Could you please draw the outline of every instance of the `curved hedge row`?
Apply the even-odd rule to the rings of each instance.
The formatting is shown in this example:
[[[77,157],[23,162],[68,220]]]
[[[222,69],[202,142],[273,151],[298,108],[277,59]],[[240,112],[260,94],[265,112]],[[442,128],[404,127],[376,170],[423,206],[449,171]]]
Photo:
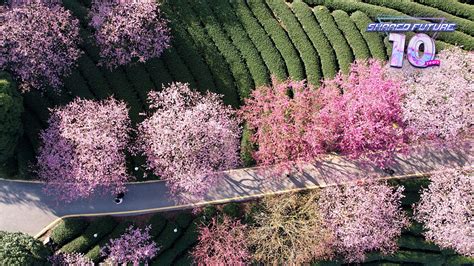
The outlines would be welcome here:
[[[231,39],[233,43],[241,53],[244,59],[256,86],[261,86],[269,83],[270,79],[267,69],[261,57],[256,48],[239,22],[238,19],[232,10],[230,5],[225,1],[215,1],[211,2],[207,1],[207,5],[209,5],[214,12],[214,16],[218,19],[221,25]],[[249,95],[245,95],[246,98]]]
[[[422,4],[425,5],[433,7],[453,15],[461,17],[472,20],[474,20],[474,6],[469,4],[459,3],[458,1],[452,0],[414,0],[414,1]]]
[[[95,97],[91,90],[89,90],[89,87],[87,83],[81,75],[78,69],[74,69],[70,75],[64,79],[64,87],[70,92],[74,95],[83,98],[90,99],[94,99]]]
[[[173,41],[172,46],[174,46],[187,66],[197,82],[197,86],[201,91],[205,91],[209,90],[214,92],[216,91],[216,87],[212,78],[212,75],[208,67],[204,62],[202,57],[200,56],[193,43],[191,37],[187,33],[185,29],[180,25],[171,20],[170,25],[172,31]]]
[[[156,58],[152,58],[145,63],[145,66],[147,71],[150,75],[150,77],[155,85],[157,90],[161,90],[163,86],[165,86],[173,81],[173,79],[169,73],[164,63],[161,59]]]
[[[200,51],[213,75],[217,90],[224,95],[224,102],[235,107],[239,105],[239,99],[233,79],[232,75],[225,59],[219,52],[217,48],[196,19],[193,13],[185,2],[176,0],[172,2],[174,5],[169,7],[173,8],[173,13],[168,17],[173,18],[174,14],[174,21],[181,24],[187,30],[189,35],[191,36],[198,51]],[[171,4],[169,3],[165,3],[163,7]]]
[[[319,57],[315,49],[298,21],[290,9],[284,1],[268,1],[267,3],[286,31],[297,50],[304,65],[306,73],[306,78],[308,82],[315,85],[319,85],[322,77],[321,68]]]
[[[387,58],[386,51],[384,46],[382,34],[375,32],[367,32],[366,29],[368,24],[373,22],[369,17],[362,12],[356,10],[350,17],[357,27],[362,36],[365,40],[370,51],[372,57],[382,60],[386,60]]]
[[[253,80],[240,54],[237,49],[224,33],[217,20],[213,17],[212,12],[209,7],[205,4],[204,0],[195,0],[189,2],[195,13],[196,17],[200,19],[209,36],[211,37],[217,47],[228,63],[237,86],[240,97],[242,99],[248,96],[254,87]]]
[[[108,97],[112,95],[112,90],[111,92],[110,86],[102,75],[100,71],[95,64],[87,55],[83,55],[78,61],[79,70],[88,83],[93,89],[93,92],[97,98],[103,99]]]
[[[256,47],[271,74],[276,76],[278,80],[282,81],[287,78],[286,68],[285,63],[279,51],[275,47],[272,41],[268,35],[259,23],[257,19],[253,15],[244,1],[232,1],[231,3],[236,15],[239,19],[246,32]]]
[[[272,39],[276,47],[280,52],[286,64],[289,76],[296,80],[301,80],[305,78],[305,74],[301,60],[298,55],[298,53],[286,33],[275,19],[263,0],[255,0],[247,2],[255,17],[256,17],[267,33]]]
[[[349,45],[352,49],[355,59],[366,59],[370,57],[369,49],[363,37],[356,26],[347,13],[341,10],[332,11],[332,15],[338,27],[344,35]]]
[[[397,10],[404,13],[412,16],[425,17],[443,17],[447,19],[447,21],[452,22],[457,24],[459,31],[463,32],[472,36],[474,35],[474,22],[466,19],[460,18],[440,10],[427,6],[412,2],[399,0],[363,0],[368,3],[383,6]]]
[[[61,220],[57,226],[55,226],[51,233],[50,237],[52,241],[60,247],[64,245],[77,237],[84,231],[88,225],[88,223],[85,219],[81,218],[73,218],[69,219],[65,219]]]
[[[168,67],[169,73],[173,78],[173,80],[185,83],[189,83],[192,88],[196,88],[197,84],[193,76],[187,66],[183,61],[176,50],[173,46],[173,42],[171,47],[165,50],[161,58],[165,63]]]
[[[374,21],[377,17],[381,15],[390,16],[408,16],[403,13],[389,8],[365,3],[341,0],[303,0],[309,4],[314,4],[323,5],[333,10],[340,9],[350,13],[358,11],[361,11],[365,13]],[[436,39],[441,40],[451,44],[456,44],[463,45],[466,50],[474,50],[474,38],[462,32],[457,31],[451,32],[440,33]],[[426,22],[421,20],[415,20],[412,22]]]
[[[313,9],[314,14],[327,38],[331,44],[335,51],[339,66],[341,70],[346,74],[349,70],[350,66],[354,59],[351,49],[343,35],[337,28],[336,23],[327,8],[323,6],[318,6]]]
[[[317,51],[321,62],[321,66],[322,72],[324,78],[330,78],[334,77],[337,72],[338,67],[335,53],[330,43],[324,34],[324,33],[310,9],[305,3],[300,1],[295,1],[291,6],[294,13],[298,19],[307,35],[311,41],[313,45]]]

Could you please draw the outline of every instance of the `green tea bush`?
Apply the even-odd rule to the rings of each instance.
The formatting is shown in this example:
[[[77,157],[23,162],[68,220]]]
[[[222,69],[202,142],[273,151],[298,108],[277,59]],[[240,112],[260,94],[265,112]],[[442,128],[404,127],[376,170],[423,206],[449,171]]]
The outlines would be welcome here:
[[[167,221],[165,217],[158,213],[158,214],[153,215],[148,222],[151,226],[150,234],[152,238],[156,238],[162,231],[165,227],[167,223]]]
[[[295,80],[301,80],[305,78],[304,68],[298,53],[292,43],[285,31],[275,19],[263,0],[256,0],[252,1],[249,1],[248,4],[254,15],[256,17],[267,33],[272,39],[276,47],[281,54],[286,64],[289,76]]]
[[[18,168],[18,177],[21,179],[32,179],[33,177],[30,173],[30,166],[35,159],[35,153],[34,149],[32,145],[26,136],[22,136],[19,140],[16,151],[16,156]]]
[[[469,4],[459,3],[458,1],[452,0],[413,0],[427,6],[430,6],[456,16],[464,18],[469,19],[474,22],[474,6]]]
[[[112,231],[116,227],[117,223],[113,218],[109,216],[104,216],[106,217],[101,217],[91,222],[82,235],[81,235],[65,245],[60,249],[62,252],[69,253],[75,252],[80,253],[85,253],[90,249],[104,237]]]
[[[234,13],[229,3],[225,1],[211,1],[207,0],[206,5],[210,6],[214,13],[214,15],[219,21],[222,27],[230,38],[235,46],[240,52],[246,64],[256,86],[261,86],[270,82],[270,78],[266,67],[261,56],[240,23],[239,20]],[[244,97],[248,97],[248,95],[244,95]]]
[[[173,78],[174,81],[179,81],[185,83],[190,83],[191,87],[196,88],[197,86],[195,79],[186,65],[180,56],[175,48],[172,46],[166,50],[163,54],[162,58],[169,70],[169,72]],[[176,42],[176,39],[172,43],[173,46]]]
[[[150,75],[150,77],[155,85],[157,90],[160,90],[165,86],[173,81],[173,79],[169,73],[165,65],[161,59],[156,58],[152,58],[145,63],[145,66],[147,71]]]
[[[186,212],[180,212],[176,217],[175,221],[178,226],[183,229],[187,228],[192,221],[193,220],[193,216],[190,213]]]
[[[113,94],[108,83],[107,82],[100,71],[95,64],[87,55],[84,55],[79,58],[78,62],[78,66],[80,71],[82,75],[87,81],[89,85],[93,88],[93,92],[96,97],[100,99],[104,99],[111,96]]]
[[[370,55],[369,49],[363,37],[356,26],[347,13],[341,10],[332,11],[332,15],[338,27],[344,35],[349,45],[352,49],[355,59],[369,59]]]
[[[432,243],[427,242],[421,237],[416,237],[408,235],[403,235],[399,238],[398,243],[399,247],[401,248],[417,250],[438,251],[440,251],[440,248]]]
[[[44,97],[43,97],[41,93],[35,90],[31,90],[22,94],[23,98],[24,107],[29,110],[32,111],[39,120],[39,121],[42,125],[46,125],[46,121],[48,120],[50,115],[49,112],[48,107],[52,107],[51,103]]]
[[[287,78],[286,68],[285,63],[279,51],[278,51],[270,38],[249,9],[245,2],[246,1],[230,1],[233,6],[234,10],[246,32],[255,45],[257,50],[258,50],[271,74],[276,76],[278,80],[282,81]]]
[[[286,30],[287,33],[295,46],[304,65],[306,73],[306,78],[308,82],[317,86],[320,84],[320,79],[322,78],[321,65],[318,54],[297,19],[284,1],[268,1],[267,3],[273,11],[275,15]]]
[[[183,231],[183,229],[175,223],[173,222],[168,222],[166,226],[157,238],[154,238],[154,240],[160,248],[157,254],[157,256],[162,253],[167,249],[171,247],[175,241],[177,239],[182,235]]]
[[[101,240],[84,255],[95,262],[93,263],[98,263],[102,258],[101,253],[100,255],[101,248],[108,244],[111,239],[114,239],[120,237],[130,226],[134,224],[132,221],[122,221],[116,226],[110,234],[106,236]]]
[[[64,86],[66,90],[70,92],[74,95],[85,99],[95,99],[95,97],[91,90],[89,88],[87,83],[81,75],[78,69],[76,69],[72,71],[72,72],[69,76],[64,79]]]
[[[171,249],[168,249],[158,256],[156,260],[151,265],[172,265],[174,260],[187,251],[191,246],[197,242],[198,234],[197,230],[196,221],[192,221],[194,222],[190,225],[179,239],[177,239]]]
[[[368,23],[372,23],[372,20],[364,13],[359,11],[355,11],[350,17],[357,27],[362,36],[365,40],[370,51],[370,53],[374,58],[382,60],[386,60],[387,58],[386,52],[384,44],[382,34],[375,32],[368,32],[366,31]]]
[[[254,166],[256,162],[255,161],[252,155],[256,148],[254,143],[252,143],[251,139],[252,133],[246,124],[244,124],[242,135],[240,150],[240,156],[242,163],[244,167],[249,167]]]
[[[85,219],[81,218],[67,218],[61,220],[57,226],[52,230],[50,238],[55,243],[60,247],[69,242],[80,235],[88,225],[88,223]]]
[[[42,126],[39,120],[30,110],[26,109],[22,115],[22,118],[24,130],[24,135],[25,135],[35,151],[38,149],[39,145],[39,140],[38,135],[42,129]]]
[[[6,232],[4,231],[0,231],[0,265],[42,265],[46,263],[47,258],[52,252],[47,248],[38,240],[28,235],[19,232],[13,233]]]
[[[338,29],[336,23],[326,7],[322,6],[318,6],[313,9],[314,14],[327,38],[331,44],[335,51],[339,67],[346,74],[349,70],[350,65],[354,60],[354,58],[351,49],[343,35]]]
[[[228,216],[235,218],[239,218],[241,215],[240,208],[241,208],[239,204],[234,202],[232,202],[225,205],[224,206],[222,210],[222,212]]]
[[[338,68],[335,53],[331,45],[310,9],[304,2],[300,1],[295,1],[291,6],[295,15],[298,19],[307,35],[311,41],[318,53],[321,61],[321,66],[323,77],[329,79],[334,77],[337,72]]]
[[[21,117],[23,110],[23,98],[16,89],[16,85],[8,74],[4,72],[0,72],[0,164],[11,158],[14,154],[15,148],[23,132]]]
[[[197,16],[205,28],[208,34],[212,39],[220,52],[223,55],[227,62],[231,71],[237,86],[239,95],[241,100],[249,95],[251,90],[254,88],[254,83],[247,67],[237,49],[234,45],[224,33],[218,22],[213,15],[211,10],[204,0],[197,0],[189,2]]]
[[[155,89],[155,87],[142,63],[133,63],[124,68],[126,73],[126,76],[133,86],[135,94],[140,99],[142,106],[146,106],[148,96],[148,92]]]

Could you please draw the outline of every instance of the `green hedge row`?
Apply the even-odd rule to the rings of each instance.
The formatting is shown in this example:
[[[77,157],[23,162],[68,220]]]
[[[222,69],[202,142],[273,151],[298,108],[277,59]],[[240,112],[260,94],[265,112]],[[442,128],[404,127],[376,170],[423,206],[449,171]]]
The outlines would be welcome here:
[[[310,8],[303,2],[299,0],[294,2],[291,7],[292,7],[294,14],[295,14],[319,55],[321,61],[321,65],[323,77],[329,79],[335,76],[338,68],[335,53],[330,43],[324,34],[320,26],[317,22]]]
[[[190,225],[193,220],[193,217],[190,213],[186,212],[182,212],[178,214],[175,219],[175,222],[180,228],[185,229]]]
[[[119,237],[126,232],[126,229],[135,224],[131,221],[122,221],[116,226],[110,234],[106,236],[102,239],[84,255],[94,261],[94,263],[98,263],[101,259],[102,257],[100,253],[102,247],[103,247],[109,243],[111,239],[114,239]]]
[[[239,99],[233,79],[228,66],[224,58],[220,53],[217,48],[196,19],[195,14],[190,9],[187,3],[181,0],[179,1],[166,2],[163,6],[164,7],[168,6],[174,10],[168,17],[174,17],[176,22],[181,24],[187,29],[188,33],[192,38],[196,47],[201,53],[213,75],[217,89],[224,97],[224,102],[235,107],[239,106]]]
[[[196,88],[197,86],[195,79],[186,65],[176,50],[173,46],[171,46],[163,53],[162,57],[163,61],[166,65],[174,81],[178,81],[184,83],[189,83],[192,88]],[[175,40],[171,45],[174,45]]]
[[[368,47],[363,37],[356,26],[347,13],[341,10],[336,10],[331,13],[338,27],[344,35],[349,45],[352,49],[355,59],[362,59],[362,60],[370,58],[370,52]]]
[[[74,95],[85,99],[95,99],[94,95],[90,89],[87,83],[81,75],[78,69],[74,69],[71,74],[64,79],[64,86],[66,90],[70,92]]]
[[[245,125],[244,125],[242,133],[241,143],[240,150],[240,157],[244,167],[249,167],[254,166],[256,162],[255,161],[252,155],[256,148],[254,144],[252,143],[251,139],[252,133],[249,128]]]
[[[267,3],[286,31],[300,55],[300,58],[303,62],[305,68],[307,81],[312,84],[319,86],[321,78],[322,78],[321,65],[318,54],[299,22],[288,6],[284,1],[268,1]]]
[[[472,5],[461,3],[455,0],[415,0],[413,1],[418,2],[424,5],[430,6],[456,16],[462,17],[474,21],[474,6]]]
[[[197,16],[200,20],[209,35],[212,39],[222,55],[223,55],[227,62],[231,71],[237,86],[240,98],[243,99],[249,95],[254,86],[252,78],[242,57],[234,45],[224,33],[218,22],[213,15],[211,10],[204,0],[195,0],[189,2]]]
[[[365,3],[352,1],[338,0],[303,0],[309,4],[322,4],[329,8],[333,10],[340,9],[345,11],[351,13],[358,11],[364,12],[366,14],[374,21],[378,16],[406,16],[406,14],[389,8]],[[440,33],[436,39],[441,40],[451,44],[456,44],[463,45],[466,50],[474,50],[474,39],[470,36],[461,32],[457,31],[453,32]],[[412,21],[419,23],[426,21],[418,20]]]
[[[383,35],[379,33],[375,32],[368,32],[366,31],[368,23],[372,23],[372,20],[364,13],[359,11],[355,11],[350,17],[357,27],[362,36],[367,44],[369,50],[372,57],[382,60],[386,60],[387,58],[386,52],[383,40]]]
[[[214,13],[214,16],[219,20],[221,27],[225,30],[235,46],[240,52],[245,62],[256,86],[261,86],[270,82],[268,71],[263,60],[258,51],[243,28],[228,2],[224,1],[211,1],[207,0],[206,5],[210,6]],[[248,97],[250,95],[244,95],[244,97]]]
[[[370,262],[383,260],[392,262],[411,263],[421,263],[427,265],[437,265],[441,266],[444,262],[444,256],[440,254],[427,253],[415,251],[400,250],[392,255],[373,254],[369,254],[366,258],[365,262]]]
[[[155,85],[157,90],[161,90],[164,86],[166,86],[173,81],[173,79],[166,68],[165,64],[163,63],[162,59],[154,58],[152,58],[145,63],[145,68],[146,66],[147,71],[150,75],[150,77]]]
[[[421,237],[416,237],[408,235],[402,235],[398,240],[398,245],[400,248],[404,248],[408,249],[417,250],[438,251],[438,253],[441,249],[437,246],[431,243],[427,242]]]
[[[109,85],[96,65],[87,55],[83,55],[78,61],[78,66],[80,71],[82,75],[87,81],[90,87],[93,88],[93,92],[97,98],[102,99],[109,97],[113,94],[111,89]]]
[[[171,247],[176,240],[177,239],[183,234],[183,229],[174,222],[168,222],[165,227],[159,235],[159,236],[154,239],[154,240],[160,248],[158,252],[157,251],[157,256],[164,252],[167,249]]]
[[[165,227],[167,223],[167,219],[160,214],[158,213],[154,215],[153,215],[148,222],[151,226],[150,234],[152,238],[154,238],[158,237]]]
[[[16,156],[18,167],[18,177],[22,179],[33,179],[33,177],[30,173],[30,163],[34,161],[35,159],[35,153],[34,149],[32,145],[26,136],[22,136],[24,137],[21,137],[17,145],[16,152]]]
[[[256,17],[267,33],[272,39],[276,47],[280,52],[286,64],[288,71],[290,77],[296,80],[301,80],[305,78],[304,68],[297,51],[296,50],[288,36],[285,31],[275,19],[263,0],[256,0],[250,1],[248,3],[255,17]]]
[[[69,253],[75,252],[84,253],[91,249],[94,245],[111,232],[116,227],[117,223],[113,218],[109,216],[104,216],[106,217],[101,217],[91,222],[82,235],[76,238],[70,242],[65,245],[60,249],[62,252]]]
[[[286,68],[285,63],[280,53],[276,48],[268,35],[258,21],[253,15],[244,1],[231,1],[235,12],[249,37],[255,45],[271,74],[275,76],[278,80],[282,81],[287,78]]]
[[[55,243],[60,247],[64,245],[77,237],[84,231],[88,225],[88,223],[85,219],[81,218],[70,218],[68,219],[62,219],[56,227],[52,231],[50,236],[51,240]]]
[[[191,38],[184,28],[180,25],[171,21],[170,26],[172,30],[173,42],[172,44],[176,49],[178,53],[186,64],[197,82],[197,86],[201,91],[205,91],[209,90],[215,92],[216,92],[216,88],[213,80],[211,72],[208,67],[204,62],[198,51],[192,42]]]
[[[335,51],[338,62],[339,67],[342,71],[346,73],[349,71],[350,65],[354,60],[354,58],[349,45],[343,35],[338,29],[336,23],[327,8],[323,6],[318,6],[313,9],[314,14],[327,38],[331,44]]]
[[[199,219],[195,219],[189,227],[185,230],[183,234],[174,244],[172,248],[168,249],[161,254],[151,265],[172,265],[174,260],[179,256],[184,254],[189,248],[197,242],[198,235],[196,222],[197,223]]]
[[[25,108],[25,110],[22,114],[22,120],[23,124],[24,134],[27,138],[31,144],[35,152],[39,147],[40,143],[39,138],[39,134],[40,132],[43,128],[40,122],[40,120],[32,111],[27,108]]]
[[[50,115],[48,108],[53,107],[51,103],[44,97],[43,97],[41,93],[35,90],[31,90],[27,92],[22,94],[24,106],[34,113],[37,118],[38,116],[39,122],[39,123],[45,127],[47,124],[47,120],[49,119]]]
[[[447,19],[447,21],[452,22],[457,24],[457,29],[460,31],[472,36],[474,35],[474,22],[463,18],[460,18],[432,7],[427,6],[417,3],[407,1],[397,0],[363,0],[371,4],[383,6],[394,9],[409,15],[417,17],[443,17]]]
[[[147,100],[148,92],[155,89],[155,85],[151,80],[149,75],[142,63],[134,63],[122,68],[125,70],[126,76],[132,85],[134,89],[131,93],[137,95],[140,100],[142,107],[147,106]]]

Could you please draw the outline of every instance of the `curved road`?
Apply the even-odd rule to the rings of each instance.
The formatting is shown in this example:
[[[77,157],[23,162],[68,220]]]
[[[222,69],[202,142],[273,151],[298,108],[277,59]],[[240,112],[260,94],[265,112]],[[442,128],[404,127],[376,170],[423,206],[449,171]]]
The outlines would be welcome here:
[[[276,181],[265,181],[264,174],[256,168],[241,169],[226,171],[224,176],[214,188],[202,199],[189,199],[188,204],[179,204],[170,197],[164,182],[131,183],[127,185],[128,191],[122,204],[116,205],[110,195],[97,195],[87,200],[82,200],[67,204],[59,204],[42,192],[43,184],[36,182],[25,182],[4,180],[0,179],[0,230],[11,231],[19,231],[38,236],[46,229],[52,226],[60,217],[82,215],[101,215],[105,214],[120,215],[140,214],[150,212],[189,208],[205,205],[211,203],[221,203],[258,197],[265,195],[333,185],[339,182],[351,182],[372,174],[382,178],[390,178],[382,171],[371,165],[358,163],[342,157],[329,156],[313,164],[305,166],[303,171],[288,178],[283,178]],[[397,156],[393,167],[396,178],[419,176],[436,170],[443,166],[450,167],[465,167],[473,169],[473,141],[469,139],[462,142],[455,148],[448,148],[432,146],[420,146],[415,148],[407,155]]]

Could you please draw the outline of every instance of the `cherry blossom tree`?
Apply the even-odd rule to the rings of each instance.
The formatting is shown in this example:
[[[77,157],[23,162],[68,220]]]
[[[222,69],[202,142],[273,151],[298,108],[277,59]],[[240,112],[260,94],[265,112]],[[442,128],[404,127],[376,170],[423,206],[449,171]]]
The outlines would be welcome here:
[[[124,183],[130,178],[126,171],[125,150],[129,142],[130,122],[126,105],[112,98],[101,101],[86,100],[78,98],[63,107],[58,107],[51,110],[51,116],[48,121],[49,127],[40,134],[42,145],[38,152],[37,159],[38,163],[37,170],[39,177],[47,183],[45,188],[48,193],[56,196],[59,200],[68,202],[80,198],[85,198],[91,195],[97,189],[111,190],[114,194],[125,190]]]
[[[248,124],[249,128],[254,132],[251,141],[257,144],[258,148],[253,155],[259,165],[281,165],[285,168],[289,163],[313,160],[317,156],[326,151],[325,139],[329,137],[331,131],[326,127],[321,127],[316,123],[316,117],[322,104],[321,98],[317,90],[312,86],[304,81],[298,81],[288,80],[282,83],[273,77],[272,82],[273,86],[265,86],[258,88],[252,92],[251,97],[245,100],[245,104],[239,113]]]
[[[198,243],[191,253],[194,260],[198,265],[243,265],[249,263],[251,258],[247,236],[247,226],[241,223],[240,220],[234,220],[226,216],[224,216],[221,221],[215,217],[211,220],[209,225],[203,224],[199,226],[198,231],[199,235],[198,239]]]
[[[427,239],[444,248],[451,248],[464,255],[469,256],[474,256],[474,235],[472,234],[474,213],[473,207],[474,205],[473,190],[474,186],[474,174],[460,170],[448,169],[443,169],[430,177],[431,182],[428,187],[422,190],[420,202],[414,208],[415,219],[424,224],[424,228],[428,230],[424,234]]]
[[[366,252],[379,250],[384,254],[394,252],[397,248],[397,239],[401,234],[402,229],[409,225],[408,219],[401,208],[401,202],[403,187],[393,188],[384,183],[377,183],[369,181],[364,184],[327,187],[322,190],[318,205],[325,223],[333,233],[335,240],[331,243],[331,247],[338,256],[349,262],[359,262],[364,260]]]
[[[463,133],[467,133],[474,121],[474,111],[472,103],[474,102],[474,54],[473,52],[467,52],[458,47],[454,47],[447,50],[443,50],[438,54],[438,58],[441,62],[440,66],[426,68],[420,69],[413,67],[408,63],[404,64],[403,69],[391,69],[392,74],[397,76],[407,88],[407,93],[403,101],[403,119],[411,133],[413,141],[427,140],[428,139],[448,142],[453,144]]]
[[[239,163],[239,147],[240,129],[233,110],[228,106],[224,106],[219,95],[211,93],[203,95],[190,89],[188,84],[174,83],[162,91],[149,93],[150,108],[154,113],[139,124],[138,131],[137,150],[142,152],[146,155],[148,168],[167,182],[173,194],[187,193],[193,195],[201,195],[215,182],[220,175],[219,171],[236,167]]]
[[[335,130],[336,148],[341,154],[356,158],[368,159],[382,166],[387,165],[395,152],[406,147],[407,137],[403,120],[402,105],[403,90],[398,82],[388,76],[380,61],[373,60],[359,61],[352,64],[349,75],[339,73],[334,79],[324,82],[321,94],[331,96],[327,103],[321,110],[319,116],[321,121],[325,121],[327,127]],[[343,93],[333,98],[333,94],[335,90],[341,90]]]
[[[102,59],[100,63],[112,69],[118,66],[127,64],[136,59],[140,62],[144,62],[149,59],[155,57],[159,57],[165,49],[169,47],[170,39],[170,31],[156,1],[102,1],[98,0],[93,3],[90,14],[91,18],[90,24],[95,30],[94,36],[100,49],[100,55]]]
[[[94,265],[93,261],[82,254],[80,253],[56,253],[48,258],[48,261],[54,266],[74,265],[79,266],[92,266]]]
[[[152,241],[149,231],[151,230],[151,226],[146,227],[144,230],[130,226],[123,235],[115,239],[111,239],[109,243],[101,249],[101,255],[107,257],[106,262],[111,263],[111,265],[124,265],[131,262],[134,265],[138,265],[141,263],[146,263],[155,256],[159,248],[157,247],[156,243]]]
[[[0,68],[13,73],[21,82],[21,90],[26,91],[32,88],[43,89],[47,86],[58,89],[62,84],[62,78],[70,73],[81,53],[78,44],[80,43],[79,26],[78,20],[73,18],[71,13],[58,4],[43,4],[39,1],[34,1],[27,5],[15,5],[0,12]]]
[[[332,238],[331,232],[325,227],[324,222],[316,204],[318,192],[310,192],[306,194],[299,194],[295,193],[269,197],[264,198],[262,202],[262,210],[254,215],[253,219],[255,222],[250,229],[249,234],[249,241],[254,251],[253,257],[257,261],[266,264],[276,265],[281,264],[291,264],[298,265],[309,263],[314,260],[318,260],[331,258],[332,253],[329,249]]]

